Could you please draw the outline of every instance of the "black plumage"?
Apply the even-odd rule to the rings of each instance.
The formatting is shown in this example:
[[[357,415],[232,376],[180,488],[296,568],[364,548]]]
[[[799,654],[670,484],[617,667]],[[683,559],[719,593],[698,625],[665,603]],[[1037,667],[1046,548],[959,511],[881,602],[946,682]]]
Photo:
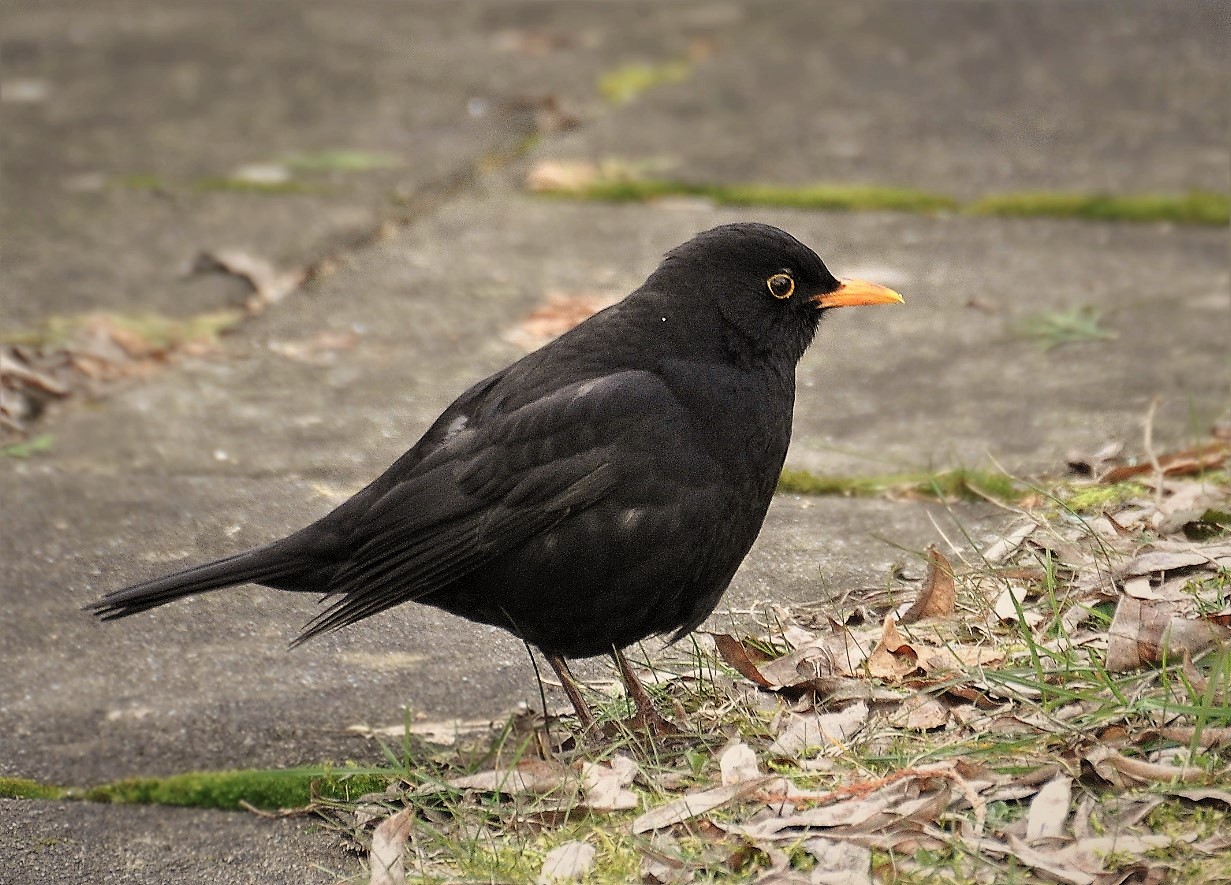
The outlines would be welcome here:
[[[327,594],[334,599],[296,641],[342,627],[409,600],[435,606],[465,617],[508,629],[556,660],[609,653],[654,634],[687,634],[711,613],[758,534],[790,441],[796,365],[816,333],[820,316],[828,307],[902,300],[874,284],[836,280],[813,251],[781,230],[762,224],[735,224],[708,230],[668,253],[659,268],[630,296],[461,394],[415,445],[375,481],[316,523],[266,546],[110,593],[89,607],[104,620],[123,617],[193,594],[252,581],[276,589]]]

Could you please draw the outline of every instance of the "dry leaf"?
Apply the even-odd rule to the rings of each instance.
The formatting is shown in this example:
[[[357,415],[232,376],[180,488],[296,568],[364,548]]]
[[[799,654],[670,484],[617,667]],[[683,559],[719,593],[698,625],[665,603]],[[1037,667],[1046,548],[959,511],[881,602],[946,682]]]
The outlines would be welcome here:
[[[925,618],[946,618],[954,614],[956,602],[956,592],[952,566],[947,558],[932,545],[928,545],[927,552],[928,567],[924,584],[916,600],[901,617],[901,624],[911,624]]]
[[[1067,885],[1092,885],[1095,881],[1093,876],[1067,864],[1055,857],[1054,853],[1034,849],[1013,835],[1007,837],[1008,853],[1025,865],[1044,873],[1050,878]]]
[[[596,164],[586,161],[543,161],[531,169],[527,177],[527,183],[530,190],[538,192],[547,191],[572,191],[582,189],[594,182],[599,177],[599,170]]]
[[[1109,671],[1121,672],[1161,661],[1165,658],[1179,658],[1184,652],[1194,655],[1231,636],[1231,630],[1209,618],[1193,619],[1177,614],[1177,603],[1152,603],[1124,596],[1118,602],[1108,634],[1108,646],[1106,664]]]
[[[545,302],[534,309],[504,336],[507,340],[528,350],[537,349],[594,314],[616,302],[617,298],[609,294],[589,293],[570,293],[552,292],[547,295]]]
[[[576,782],[576,777],[570,770],[561,765],[537,759],[524,759],[513,769],[488,770],[471,775],[447,780],[447,785],[454,788],[500,793],[507,795],[533,794],[540,795],[552,792],[566,784]]]
[[[1204,769],[1193,766],[1181,766],[1153,763],[1144,760],[1126,756],[1107,746],[1099,745],[1091,749],[1083,756],[1103,779],[1117,786],[1128,786],[1121,774],[1137,782],[1160,783],[1189,782],[1203,779],[1207,776]]]
[[[1031,801],[1026,826],[1026,839],[1032,843],[1038,839],[1063,835],[1069,814],[1072,790],[1072,779],[1066,776],[1058,776],[1044,785]]]
[[[1158,457],[1158,464],[1165,476],[1193,474],[1219,467],[1226,463],[1231,455],[1231,445],[1220,439],[1197,447],[1179,452],[1166,454]],[[1103,483],[1110,485],[1132,478],[1155,473],[1155,466],[1148,461],[1139,464],[1113,468],[1100,478]]]
[[[865,665],[870,676],[888,681],[899,681],[918,670],[918,656],[913,648],[902,636],[898,629],[894,618],[891,614],[886,616],[882,630],[881,639],[874,650],[868,656]]]
[[[1006,560],[1021,547],[1022,543],[1032,535],[1038,526],[1033,522],[1027,522],[1010,530],[1001,538],[989,545],[981,554],[981,559],[989,565],[997,565]]]
[[[374,831],[372,845],[369,855],[370,878],[369,885],[405,885],[406,880],[403,859],[404,847],[413,827],[414,815],[414,807],[408,807],[383,821]]]
[[[855,844],[849,841],[814,837],[803,842],[801,847],[814,858],[816,863],[809,880],[812,885],[871,885],[871,851],[868,847]]]
[[[756,756],[752,749],[742,742],[737,742],[724,750],[719,759],[719,763],[721,774],[721,781],[723,785],[737,784],[761,778]]]
[[[771,757],[786,758],[796,758],[813,748],[824,748],[835,745],[842,745],[867,723],[869,716],[869,706],[861,701],[851,704],[839,712],[808,715],[791,715],[787,727],[768,748],[767,752]]]
[[[596,850],[592,845],[578,841],[570,841],[556,847],[547,853],[537,882],[541,885],[563,880],[577,880],[585,876],[593,867]]]
[[[632,822],[632,833],[637,834],[674,825],[710,811],[734,800],[751,794],[769,778],[722,786],[681,796],[649,811]]]
[[[915,695],[905,700],[901,706],[887,717],[889,724],[895,727],[921,731],[943,727],[950,719],[949,708],[932,697],[925,695]]]
[[[637,774],[637,764],[627,756],[617,755],[612,758],[610,765],[591,763],[582,763],[582,782],[586,806],[593,810],[600,811],[626,810],[636,808],[639,803],[637,795],[625,787],[633,781]]]
[[[1157,550],[1137,556],[1114,571],[1118,578],[1126,578],[1194,567],[1198,566],[1231,568],[1231,544],[1185,544],[1180,546],[1185,549]]]
[[[306,277],[304,270],[279,271],[266,260],[237,248],[202,252],[195,261],[192,269],[194,273],[221,271],[237,276],[247,281],[254,291],[245,304],[248,313],[257,314],[277,303],[300,286]]]
[[[728,634],[712,634],[717,649],[725,662],[746,678],[764,688],[771,688],[776,687],[761,674],[756,663],[752,660],[747,649],[742,642]]]

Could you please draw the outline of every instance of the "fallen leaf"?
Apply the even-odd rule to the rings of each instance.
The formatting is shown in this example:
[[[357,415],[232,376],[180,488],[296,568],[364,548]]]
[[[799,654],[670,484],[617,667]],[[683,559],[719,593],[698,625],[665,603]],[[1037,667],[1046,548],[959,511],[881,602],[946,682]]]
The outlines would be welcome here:
[[[1010,530],[1001,538],[994,542],[982,551],[981,556],[982,560],[989,565],[997,565],[1005,561],[1020,548],[1024,541],[1030,537],[1038,527],[1034,522],[1027,522]]]
[[[1216,801],[1231,809],[1231,791],[1212,788],[1191,788],[1189,789],[1175,790],[1171,794],[1194,802],[1207,801]]]
[[[536,307],[504,336],[507,340],[528,350],[537,349],[616,301],[616,297],[607,294],[550,292],[547,296],[545,302]]]
[[[586,161],[542,161],[532,168],[527,177],[527,183],[530,190],[538,192],[573,191],[582,189],[596,181],[599,175],[599,170],[596,164]]]
[[[1158,465],[1164,476],[1192,474],[1218,468],[1227,462],[1231,454],[1231,444],[1220,439],[1180,452],[1165,454],[1158,457]],[[1138,464],[1115,467],[1101,477],[1101,481],[1107,484],[1113,484],[1155,472],[1155,467],[1149,460]]]
[[[756,663],[752,659],[743,643],[729,634],[712,634],[716,647],[724,661],[747,679],[764,688],[774,688],[773,684],[761,674]]]
[[[756,756],[752,749],[746,744],[742,742],[737,742],[724,750],[719,759],[722,785],[736,784],[758,779],[761,777]]]
[[[636,794],[625,787],[637,776],[637,767],[635,762],[626,756],[616,754],[608,765],[587,762],[582,764],[582,784],[586,807],[598,811],[628,810],[638,806],[639,800]]]
[[[706,813],[732,801],[751,794],[769,778],[760,779],[722,786],[684,795],[648,811],[633,821],[631,829],[634,835],[674,825]]]
[[[383,821],[374,831],[371,849],[369,853],[369,864],[370,872],[369,885],[405,885],[406,879],[403,858],[404,845],[413,828],[414,816],[414,807],[408,807]]]
[[[1031,801],[1026,824],[1026,838],[1030,842],[1045,838],[1063,835],[1069,814],[1072,790],[1072,779],[1066,776],[1058,776],[1044,785]]]
[[[578,841],[570,841],[558,846],[547,853],[537,882],[541,885],[563,880],[577,880],[585,876],[593,867],[596,850],[592,845]]]
[[[890,682],[899,681],[918,670],[918,656],[913,648],[902,636],[898,630],[894,617],[891,613],[885,617],[880,641],[867,658],[865,665],[870,676]]]
[[[916,600],[900,618],[902,624],[911,624],[925,618],[945,618],[954,614],[956,602],[956,592],[952,565],[946,557],[932,544],[926,550],[928,566],[924,584]]]
[[[788,726],[777,738],[766,751],[772,758],[797,758],[810,749],[842,745],[868,722],[869,706],[861,701],[849,705],[841,711],[831,713],[807,715],[791,715]]]
[[[304,270],[279,271],[268,261],[238,248],[201,252],[191,268],[194,273],[221,271],[244,279],[254,291],[245,304],[247,311],[252,314],[262,313],[267,307],[277,303],[300,286],[306,277]]]
[[[926,695],[916,695],[905,700],[898,710],[892,712],[888,718],[889,724],[895,727],[922,731],[943,727],[950,719],[949,708],[934,698]]]
[[[1120,579],[1200,566],[1231,568],[1231,544],[1185,544],[1184,549],[1168,550],[1157,550],[1137,556],[1115,570],[1115,576]]]
[[[1154,763],[1140,759],[1126,756],[1107,746],[1100,745],[1092,748],[1084,754],[1085,758],[1103,779],[1118,786],[1126,786],[1123,775],[1134,781],[1152,783],[1190,782],[1204,779],[1208,775],[1204,769],[1194,766],[1182,766]]]
[[[1094,876],[1068,864],[1051,853],[1035,849],[1011,834],[1007,838],[1008,853],[1023,864],[1044,873],[1050,878],[1067,885],[1092,885],[1095,881]]]
[[[568,783],[576,781],[576,777],[570,770],[559,764],[537,759],[524,759],[514,768],[482,771],[475,774],[447,780],[445,784],[456,789],[500,793],[507,795],[533,794],[540,795],[549,793]]]
[[[1108,632],[1106,665],[1109,671],[1121,672],[1169,658],[1180,658],[1184,652],[1194,656],[1206,649],[1231,637],[1231,629],[1210,618],[1188,618],[1177,612],[1177,603],[1157,603],[1145,602],[1126,595],[1119,600]]]
[[[810,885],[871,885],[871,851],[868,847],[855,844],[849,841],[814,837],[804,841],[801,846],[815,861],[815,866],[809,879]]]

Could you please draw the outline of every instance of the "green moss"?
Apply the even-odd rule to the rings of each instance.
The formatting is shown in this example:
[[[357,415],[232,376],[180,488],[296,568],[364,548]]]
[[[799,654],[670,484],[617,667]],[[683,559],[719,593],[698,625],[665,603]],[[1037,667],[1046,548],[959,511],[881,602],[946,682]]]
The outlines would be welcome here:
[[[1138,497],[1148,494],[1148,490],[1142,485],[1132,482],[1124,482],[1111,485],[1101,485],[1070,489],[1065,493],[1061,493],[1057,496],[1066,508],[1078,513],[1100,513],[1108,508],[1116,506]]]
[[[5,457],[23,459],[28,458],[33,455],[50,451],[54,443],[54,436],[50,434],[42,434],[27,440],[10,444],[0,447],[0,458]]]
[[[171,350],[191,342],[213,342],[222,334],[237,326],[246,317],[244,311],[238,308],[227,308],[180,319],[150,312],[126,313],[99,313],[53,316],[44,321],[38,328],[6,334],[2,340],[6,343],[45,348],[68,346],[91,328],[96,326],[109,327],[136,338],[154,350]]]
[[[132,190],[149,191],[164,191],[168,189],[167,185],[160,177],[147,173],[128,173],[130,174],[117,175],[110,178],[110,183],[115,186]]]
[[[1018,326],[1018,335],[1035,340],[1044,351],[1064,345],[1099,340],[1111,340],[1117,338],[1117,334],[1101,327],[1102,313],[1097,307],[1082,305],[1067,310],[1044,313],[1026,318]]]
[[[946,196],[905,188],[864,185],[826,184],[822,183],[795,187],[762,184],[719,186],[712,188],[714,201],[722,205],[741,206],[767,206],[836,211],[899,211],[924,213],[953,210],[958,206],[956,201]]]
[[[1151,194],[1119,195],[1054,192],[1020,192],[989,195],[965,207],[966,212],[982,215],[1067,218],[1141,222],[1168,221],[1187,224],[1226,225],[1231,221],[1231,198],[1224,194],[1200,191],[1194,191],[1184,195]]]
[[[304,807],[317,797],[351,801],[363,794],[381,791],[398,778],[393,772],[354,771],[326,768],[302,768],[281,770],[251,770],[189,773],[160,778],[131,778],[91,788],[82,793],[90,801],[130,804],[149,804],[226,809],[242,809],[241,802],[263,809]]]
[[[787,468],[781,472],[777,487],[778,492],[814,495],[833,495],[851,497],[868,497],[892,494],[914,494],[927,497],[971,499],[992,498],[1005,501],[1016,501],[1024,497],[1025,491],[1011,478],[999,473],[962,468],[934,473],[906,473],[850,477],[822,476],[807,471]]]
[[[393,168],[401,165],[401,158],[391,153],[366,151],[351,149],[326,149],[317,151],[294,153],[286,156],[279,162],[288,167],[308,171],[331,172],[354,172]]]
[[[823,211],[895,211],[916,213],[961,212],[979,215],[1076,218],[1117,221],[1171,221],[1190,224],[1227,225],[1231,211],[1227,195],[1199,191],[1184,195],[1131,195],[1115,196],[1076,193],[1028,192],[990,195],[972,203],[963,203],[945,195],[901,187],[824,183],[795,186],[763,183],[727,184],[598,174],[594,180],[575,187],[542,191],[538,193],[578,199],[612,202],[643,202],[673,196],[705,198],[719,205],[796,208]]]
[[[617,105],[629,103],[644,92],[662,85],[682,81],[691,75],[691,67],[689,63],[677,60],[658,64],[629,64],[603,74],[598,80],[598,91],[609,102]]]
[[[15,799],[60,799],[65,797],[68,792],[64,787],[40,783],[29,779],[8,777],[0,777],[0,798]]]
[[[929,212],[955,209],[957,205],[951,198],[910,189],[869,186],[824,184],[793,186],[762,184],[732,185],[709,184],[659,179],[599,178],[581,187],[542,192],[551,195],[605,202],[645,202],[668,197],[692,197],[706,199],[718,205],[749,207],[776,207],[839,211],[869,211],[882,210]]]

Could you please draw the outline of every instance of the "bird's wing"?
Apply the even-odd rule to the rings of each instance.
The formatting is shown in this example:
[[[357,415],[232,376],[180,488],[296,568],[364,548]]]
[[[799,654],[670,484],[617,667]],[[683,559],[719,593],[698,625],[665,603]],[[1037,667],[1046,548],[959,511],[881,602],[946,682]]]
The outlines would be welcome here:
[[[665,384],[650,372],[628,371],[573,384],[506,413],[464,416],[453,433],[416,465],[414,472],[388,490],[353,526],[354,552],[336,574],[327,592],[343,596],[309,625],[299,641],[354,622],[405,601],[421,599],[452,584],[499,555],[516,548],[608,495],[627,471],[629,459],[616,454],[630,438],[680,430],[671,425],[684,420],[681,407]]]

